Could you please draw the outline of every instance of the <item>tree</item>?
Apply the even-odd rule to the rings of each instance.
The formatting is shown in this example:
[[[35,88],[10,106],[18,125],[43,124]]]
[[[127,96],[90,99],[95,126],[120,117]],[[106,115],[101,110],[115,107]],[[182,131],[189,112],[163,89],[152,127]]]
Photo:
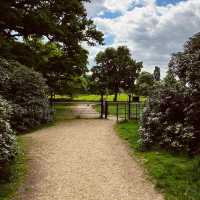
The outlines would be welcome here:
[[[136,93],[139,95],[145,96],[149,96],[153,88],[154,82],[154,77],[151,73],[144,71],[139,75],[139,76],[136,82]]]
[[[175,77],[175,76],[172,72],[171,70],[168,70],[166,75],[163,81],[164,81],[164,85],[167,87],[174,87],[178,82]]]
[[[160,68],[156,66],[154,70],[154,80],[156,81],[160,81]]]
[[[179,52],[173,55],[170,61],[169,66],[170,69],[173,73],[185,86],[189,87],[194,91],[198,92],[200,94],[200,45],[200,33],[197,33],[186,42],[184,46],[184,50],[183,52]]]
[[[94,80],[96,81],[101,94],[103,94],[107,91],[110,91],[115,94],[114,101],[118,100],[117,99],[117,96],[121,88],[125,91],[131,92],[134,87],[134,84],[137,77],[142,67],[142,62],[137,62],[131,58],[131,55],[129,49],[125,46],[121,46],[116,49],[112,48],[108,48],[103,52],[99,52],[96,57],[96,66],[92,68],[93,76]]]
[[[96,43],[103,44],[103,34],[97,30],[92,20],[87,18],[87,14],[83,4],[89,0],[62,0],[64,1],[57,0],[53,1],[49,0],[19,0],[4,0],[0,2],[0,55],[8,59],[16,60],[22,64],[41,72],[46,79],[49,87],[52,94],[56,92],[60,92],[62,88],[66,88],[65,84],[76,77],[82,75],[86,70],[88,52],[82,47],[82,43],[84,42],[90,45],[95,45]]]
[[[80,47],[80,42],[83,41],[87,42],[92,45],[93,45],[97,42],[103,43],[102,37],[102,33],[96,30],[96,26],[94,25],[93,21],[87,18],[87,14],[84,6],[84,2],[88,2],[88,0],[70,0],[72,1],[64,0],[60,1],[60,0],[51,1],[51,0],[8,0],[2,0],[0,4],[0,20],[1,24],[0,29],[0,36],[4,39],[14,39],[19,36],[26,38],[33,35],[39,37],[45,36],[50,41],[58,42],[62,43],[65,47],[68,54],[77,47]]]

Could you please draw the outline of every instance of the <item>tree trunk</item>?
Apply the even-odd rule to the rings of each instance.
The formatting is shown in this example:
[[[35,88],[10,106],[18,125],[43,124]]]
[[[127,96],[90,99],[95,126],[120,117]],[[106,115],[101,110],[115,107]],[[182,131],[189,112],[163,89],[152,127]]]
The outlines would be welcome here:
[[[119,92],[115,92],[114,99],[112,100],[116,102],[117,101],[118,93]]]
[[[104,96],[102,92],[101,94],[101,101],[103,101],[103,96]]]
[[[50,105],[52,109],[53,106],[53,91],[51,91],[50,100]]]

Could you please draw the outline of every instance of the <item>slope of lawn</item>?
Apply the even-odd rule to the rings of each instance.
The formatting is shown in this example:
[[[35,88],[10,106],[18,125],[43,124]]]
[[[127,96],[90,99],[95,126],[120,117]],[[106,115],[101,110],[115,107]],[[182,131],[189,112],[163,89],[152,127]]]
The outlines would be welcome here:
[[[118,132],[120,137],[128,142],[131,148],[138,159],[142,165],[144,165],[153,181],[158,189],[165,194],[165,200],[200,200],[200,157],[190,158],[186,156],[182,155],[172,154],[167,152],[161,151],[157,151],[141,152],[139,149],[138,139],[139,139],[138,133],[138,129],[139,125],[135,122],[123,122],[125,123],[120,123],[116,125],[117,132]]]

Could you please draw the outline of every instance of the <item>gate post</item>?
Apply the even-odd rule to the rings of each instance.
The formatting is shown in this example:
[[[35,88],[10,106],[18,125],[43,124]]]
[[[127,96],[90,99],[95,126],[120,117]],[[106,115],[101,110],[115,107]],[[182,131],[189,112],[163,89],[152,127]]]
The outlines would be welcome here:
[[[105,119],[109,118],[108,117],[108,101],[105,101]]]
[[[101,101],[101,114],[100,118],[103,119],[104,109],[104,103],[102,98]]]
[[[131,118],[131,96],[129,95],[128,108],[128,120],[132,119]]]
[[[119,105],[117,101],[116,107],[117,105],[116,109],[117,121],[118,123],[119,119]]]

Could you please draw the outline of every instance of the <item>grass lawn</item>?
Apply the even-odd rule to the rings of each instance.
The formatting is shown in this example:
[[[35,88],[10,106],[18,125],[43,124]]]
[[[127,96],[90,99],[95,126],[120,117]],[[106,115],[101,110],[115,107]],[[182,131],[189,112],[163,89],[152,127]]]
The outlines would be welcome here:
[[[73,99],[76,100],[91,101],[98,101],[102,98],[101,97],[100,95],[88,94],[86,95],[79,95],[74,97]],[[118,96],[118,101],[128,101],[128,95],[124,93],[120,94]],[[104,96],[105,100],[109,101],[113,101],[114,95],[107,95],[109,96]]]
[[[125,123],[120,123],[116,125],[116,129],[120,137],[128,142],[135,155],[138,159],[145,167],[152,178],[153,182],[155,182],[156,187],[165,194],[165,200],[200,200],[200,157],[190,158],[186,156],[182,155],[172,154],[167,152],[161,151],[157,151],[141,152],[139,149],[138,138],[139,140],[138,131],[139,125],[135,122],[123,122]]]
[[[92,94],[81,94],[79,95],[75,95],[73,98],[73,100],[86,101],[100,101],[101,97],[100,95]],[[125,93],[121,93],[119,94],[118,95],[118,101],[128,101],[129,98],[127,94]],[[57,99],[61,99],[70,100],[70,96],[66,95],[56,95],[55,98]],[[104,99],[108,101],[113,101],[114,97],[114,95],[106,95],[108,96],[104,96]],[[146,97],[142,96],[140,97],[140,101],[144,102],[146,99]]]
[[[23,181],[26,173],[26,158],[24,150],[26,145],[24,141],[19,135],[17,139],[18,145],[18,154],[14,161],[8,166],[6,167],[5,174],[7,175],[6,178],[4,178],[0,180],[0,200],[10,200],[12,197],[16,192],[19,186]]]

